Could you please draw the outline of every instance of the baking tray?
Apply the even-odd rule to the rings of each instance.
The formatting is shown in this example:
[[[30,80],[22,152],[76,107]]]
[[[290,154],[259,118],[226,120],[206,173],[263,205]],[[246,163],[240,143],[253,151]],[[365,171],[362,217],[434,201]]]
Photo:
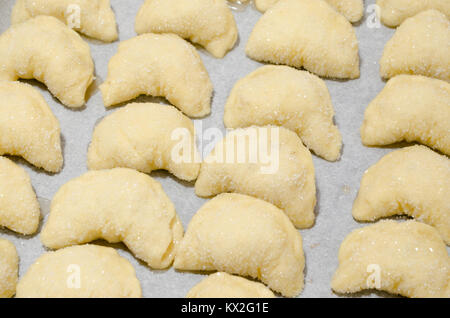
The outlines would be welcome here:
[[[352,203],[356,196],[361,178],[365,170],[394,148],[369,148],[362,145],[359,133],[365,108],[385,85],[379,74],[379,61],[385,44],[393,34],[394,30],[373,22],[373,9],[374,0],[365,0],[366,10],[364,20],[354,25],[359,44],[361,77],[355,80],[326,80],[336,114],[334,120],[343,136],[343,157],[337,162],[328,162],[313,155],[316,174],[317,200],[315,225],[310,229],[300,230],[306,259],[305,278],[305,287],[299,297],[340,297],[330,289],[330,281],[338,264],[337,259],[340,243],[350,231],[365,225],[354,220],[351,213]],[[87,171],[86,162],[87,150],[94,127],[99,120],[114,110],[105,110],[98,86],[106,78],[108,61],[116,52],[119,41],[109,44],[83,37],[89,43],[95,64],[96,80],[90,89],[90,97],[85,107],[80,110],[71,110],[62,105],[37,81],[27,81],[40,91],[60,122],[63,143],[64,167],[59,174],[49,174],[33,167],[18,157],[13,157],[14,161],[26,169],[30,176],[44,215],[48,214],[51,199],[63,184]],[[214,86],[214,92],[211,115],[194,122],[201,121],[203,129],[218,127],[225,133],[223,122],[224,104],[235,82],[263,64],[247,58],[244,51],[250,32],[261,15],[251,4],[232,10],[239,29],[239,39],[234,49],[222,59],[216,59],[200,48],[199,52]],[[108,244],[102,240],[95,243],[117,248],[119,253],[133,264],[142,287],[143,297],[184,297],[191,287],[207,276],[198,273],[178,272],[172,268],[167,270],[152,270],[142,262],[138,261],[122,244]],[[165,171],[157,171],[150,174],[159,181],[174,204],[185,229],[193,215],[207,200],[195,196],[193,183],[182,182]],[[0,228],[0,237],[11,240],[17,248],[20,258],[20,276],[24,275],[28,268],[41,254],[46,252],[39,239],[39,235],[22,236]],[[135,36],[134,21],[143,0],[110,0],[118,25],[120,42]],[[10,16],[15,0],[0,0],[0,33],[4,32],[10,25]],[[382,292],[368,291],[351,296],[374,297],[388,295]],[[162,101],[149,97],[140,97],[136,101]]]

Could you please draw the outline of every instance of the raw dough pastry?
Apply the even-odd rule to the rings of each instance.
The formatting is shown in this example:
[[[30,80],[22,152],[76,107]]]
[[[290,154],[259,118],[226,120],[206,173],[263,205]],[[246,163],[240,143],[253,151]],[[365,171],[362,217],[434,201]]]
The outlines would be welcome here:
[[[382,158],[379,162],[368,169],[362,178],[360,190],[353,207],[353,216],[360,221],[373,221],[379,218],[400,214],[406,214],[420,221],[435,227],[439,232],[446,243],[450,245],[450,203],[448,197],[450,193],[450,160],[445,156],[436,153],[424,146],[412,146],[390,153]]]
[[[340,13],[348,20],[353,23],[360,21],[364,14],[364,4],[363,0],[326,0],[327,4],[328,3]]]
[[[195,193],[203,198],[225,192],[234,192],[248,195],[268,201],[284,211],[296,227],[303,228],[312,227],[315,218],[314,211],[316,200],[315,173],[311,154],[294,132],[284,128],[271,126],[259,127],[253,127],[230,131],[223,140],[219,142],[201,165],[200,173],[195,185]],[[262,167],[267,167],[260,155],[258,160],[251,161],[251,157],[256,151],[260,154],[262,149],[271,149],[272,143],[275,143],[271,153],[276,158],[278,166],[273,165],[273,169],[265,173]],[[220,153],[226,159],[229,147],[234,145],[236,152],[240,152],[239,145],[243,145],[246,160],[239,162],[233,159],[233,162],[222,160]],[[243,142],[247,136],[253,138],[248,142]],[[276,137],[280,141],[277,145]],[[215,156],[220,160],[214,160]]]
[[[126,167],[149,173],[154,170],[163,169],[167,170],[182,180],[191,181],[197,179],[201,164],[193,160],[198,156],[195,144],[195,134],[193,122],[172,106],[149,103],[132,103],[104,118],[95,128],[88,152],[88,167],[95,170],[119,167]],[[187,162],[179,161],[171,154],[180,142],[172,137],[176,137],[176,131],[188,133],[189,140],[185,143],[186,153],[191,159]]]
[[[93,80],[94,64],[91,57],[89,45],[83,41],[79,35],[57,19],[50,16],[39,16],[12,26],[0,36],[0,80],[14,81],[19,78],[28,79],[35,79],[45,84],[53,95],[59,99],[65,106],[76,108],[84,105],[86,91]]]
[[[220,272],[213,274],[204,279],[190,290],[186,297],[189,298],[274,298],[274,293],[264,285],[260,283],[251,281],[241,277],[228,274],[224,272]]]
[[[231,92],[226,104],[224,118],[225,126],[229,128],[247,127],[253,125],[263,126],[272,124],[283,126],[297,133],[307,147],[318,155],[328,160],[333,161],[339,159],[342,145],[342,138],[340,132],[333,122],[334,111],[328,90],[324,82],[316,76],[305,71],[301,71],[285,66],[279,66],[267,65],[260,68],[238,81]]]
[[[135,270],[129,261],[122,257],[112,248],[93,245],[83,245],[70,247],[54,252],[48,252],[39,257],[35,263],[31,265],[26,273],[19,281],[16,297],[21,298],[122,298],[129,297],[134,298],[141,297],[141,289],[140,284],[135,275]]]
[[[351,24],[324,1],[320,0],[313,1],[307,0],[281,0],[263,15],[254,27],[246,47],[246,52],[249,57],[258,61],[269,62],[275,64],[283,64],[293,66],[298,68],[302,67],[320,76],[336,78],[359,78],[359,66],[358,43],[355,33]]]
[[[0,155],[4,154],[17,155],[22,157],[35,166],[42,168],[50,172],[58,172],[62,169],[63,161],[63,157],[61,147],[59,122],[40,93],[30,85],[19,82],[0,81]]]
[[[238,31],[233,15],[227,5],[226,0],[146,0],[140,9],[136,18],[135,27],[136,33],[140,34],[149,32],[158,33],[173,33],[191,41],[199,44],[206,48],[213,56],[221,58],[233,47],[237,39]]]
[[[359,21],[362,17],[364,13],[364,5],[362,0],[324,0],[329,4],[345,17],[345,18],[351,22],[355,22]],[[272,5],[280,0],[255,0],[255,5],[259,11],[264,12],[269,9]]]
[[[54,249],[58,249],[66,246],[85,243],[99,239],[104,239],[111,243],[123,242],[136,257],[145,261],[153,268],[166,268],[171,265],[174,256],[173,251],[183,234],[183,229],[173,205],[158,182],[147,175],[130,169],[121,168],[111,170],[91,171],[79,177],[70,181],[59,189],[52,201],[50,215],[41,233],[41,240],[45,246]]]
[[[10,242],[4,239],[0,239],[0,298],[8,298],[12,297],[15,293],[18,279],[18,268],[19,258],[16,250],[14,245]]]
[[[388,220],[353,231],[343,242],[339,250],[339,266],[333,277],[332,284],[333,290],[339,293],[352,293],[374,288],[395,294],[399,294],[408,297],[450,297],[450,260],[444,243],[436,230],[431,226],[414,221],[398,222]]]
[[[193,46],[175,34],[153,34],[149,33],[141,35],[120,43],[117,54],[112,57],[108,65],[108,75],[106,81],[100,85],[104,103],[106,107],[133,99],[141,94],[164,97],[171,103],[189,116],[196,117],[201,117],[210,113],[210,107],[213,88],[206,70],[198,54]]]
[[[401,24],[404,20],[417,14],[423,11],[430,9],[435,9],[440,11],[450,17],[450,1],[446,0],[377,0],[377,4],[380,8],[381,19],[382,23],[390,27],[395,27]]]
[[[387,79],[400,74],[415,74],[438,78],[443,80],[450,81],[450,22],[444,14],[436,10],[427,10],[412,17],[405,20],[397,29],[393,36],[386,44],[380,62],[380,74],[383,78]]]
[[[450,84],[440,80],[420,76],[402,75],[389,80],[385,87],[381,92],[370,104],[366,110],[361,130],[361,137],[364,144],[370,146],[386,145],[405,140],[409,142],[416,141],[425,144],[450,156],[450,132],[449,128],[450,118]]]
[[[298,295],[303,288],[303,281],[304,259],[301,236],[283,212],[274,206],[267,202],[240,194],[221,194],[208,202],[195,214],[189,224],[188,229],[176,252],[174,267],[180,270],[201,270],[206,271],[217,270],[254,278],[262,281],[272,289],[286,296],[292,297]]]
[[[79,18],[79,26],[74,25],[74,30],[91,37],[97,39],[107,42],[115,41],[118,37],[114,12],[111,9],[109,0],[17,0],[12,12],[11,20],[12,24],[23,22],[35,16],[42,15],[54,16],[64,23],[71,22],[72,15],[74,19]],[[76,12],[77,8],[80,12]],[[75,15],[79,13],[79,17]]]
[[[30,178],[25,170],[8,159],[0,156],[0,225],[8,228],[16,232],[27,235],[33,234],[37,231],[40,219],[40,207],[31,184]]]

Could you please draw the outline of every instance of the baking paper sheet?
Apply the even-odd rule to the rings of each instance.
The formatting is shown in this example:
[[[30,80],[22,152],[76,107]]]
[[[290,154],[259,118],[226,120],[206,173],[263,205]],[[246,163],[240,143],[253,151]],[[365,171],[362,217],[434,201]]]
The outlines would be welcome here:
[[[305,287],[299,297],[337,297],[330,288],[330,282],[337,265],[338,250],[341,242],[350,231],[366,224],[356,222],[351,216],[351,208],[359,187],[360,180],[365,170],[394,148],[369,148],[362,145],[359,132],[366,106],[378,94],[385,84],[379,76],[379,61],[385,44],[393,34],[394,30],[373,22],[373,0],[365,0],[366,11],[365,18],[354,26],[359,42],[361,65],[361,77],[353,81],[326,80],[336,113],[335,121],[343,136],[343,153],[340,161],[332,163],[313,155],[316,172],[317,195],[316,222],[312,229],[301,230],[306,258]],[[63,106],[46,90],[45,86],[35,81],[28,81],[41,92],[60,122],[63,142],[64,168],[59,174],[49,174],[35,168],[16,156],[12,159],[27,170],[42,206],[43,214],[48,213],[50,200],[63,184],[87,171],[86,162],[87,150],[95,123],[115,109],[105,111],[98,86],[107,76],[107,62],[116,52],[119,41],[108,44],[83,37],[89,43],[95,64],[96,81],[90,89],[91,95],[84,109],[74,111]],[[246,57],[244,49],[251,31],[261,14],[253,6],[249,6],[233,11],[239,30],[239,40],[235,48],[222,59],[216,59],[200,48],[200,53],[214,86],[212,114],[201,120],[203,128],[216,127],[225,132],[223,122],[224,104],[235,82],[262,65]],[[145,297],[184,297],[190,288],[203,279],[206,275],[168,270],[153,270],[138,260],[121,244],[110,244],[100,241],[95,243],[116,247],[121,255],[128,259],[134,266]],[[193,184],[182,182],[163,170],[150,174],[159,181],[174,204],[185,229],[193,215],[206,201],[195,195]],[[24,274],[32,263],[46,250],[39,241],[39,234],[31,236],[22,236],[0,228],[0,237],[11,240],[16,246],[20,257],[20,276]],[[110,0],[118,23],[120,42],[135,36],[134,21],[142,0]],[[0,32],[4,32],[10,25],[10,16],[15,0],[0,0]],[[386,296],[387,294],[372,291],[356,294],[356,296]],[[160,101],[149,97],[139,97],[138,101]]]

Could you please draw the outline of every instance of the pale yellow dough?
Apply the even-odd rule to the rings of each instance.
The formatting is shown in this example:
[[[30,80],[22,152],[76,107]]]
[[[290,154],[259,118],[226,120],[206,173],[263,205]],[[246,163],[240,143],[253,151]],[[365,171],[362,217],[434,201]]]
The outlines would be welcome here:
[[[12,243],[7,240],[0,238],[0,298],[9,298],[15,295],[18,278],[18,274],[19,258],[15,247]]]
[[[189,116],[200,117],[210,114],[211,100],[213,88],[207,72],[200,57],[193,46],[175,34],[156,34],[146,33],[120,43],[117,53],[110,60],[108,66],[108,75],[106,81],[100,85],[104,103],[106,107],[133,99],[142,94],[165,97],[168,101]]]
[[[41,234],[41,242],[49,248],[56,249],[76,244],[81,244],[93,241],[97,239],[104,239],[111,243],[122,242],[127,246],[136,257],[144,261],[152,268],[166,268],[171,265],[174,255],[173,251],[183,235],[183,229],[172,203],[163,190],[160,184],[149,176],[131,169],[118,168],[113,170],[91,171],[79,177],[70,181],[59,189],[52,201],[50,214]]]
[[[274,64],[283,64],[299,68],[303,67],[307,70],[320,76],[333,78],[352,79],[360,77],[359,67],[358,42],[352,26],[343,16],[338,13],[323,0],[281,0],[263,15],[255,26],[251,34],[246,47],[246,54],[251,58],[258,61],[268,62]]]
[[[111,8],[109,0],[17,0],[12,10],[11,23],[14,24],[23,22],[33,17],[40,15],[54,16],[64,23],[78,23],[75,19],[79,18],[79,26],[74,24],[74,30],[91,37],[97,39],[107,42],[115,41],[118,37],[114,12]],[[79,8],[79,16],[77,16],[78,12]]]
[[[334,111],[329,93],[324,81],[310,73],[285,66],[278,66],[268,65],[259,68],[236,83],[229,97],[225,106],[224,122],[226,127],[230,128],[247,127],[253,125],[276,125],[283,126],[295,132],[309,149],[329,161],[335,161],[339,159],[342,145],[342,138],[340,132],[333,122]]]
[[[393,221],[381,221],[373,225],[354,230],[343,242],[339,250],[339,267],[335,273],[331,284],[334,291],[340,293],[352,293],[375,287],[380,290],[409,297],[450,297],[450,260],[444,243],[436,230],[431,226],[414,221],[399,222]],[[377,274],[379,274],[378,288],[376,284]]]
[[[285,128],[272,126],[262,127],[253,126],[248,128],[234,130],[228,133],[224,139],[218,143],[202,164],[198,178],[195,185],[195,193],[203,198],[225,192],[232,192],[244,194],[268,201],[284,211],[297,228],[307,228],[313,226],[315,217],[314,210],[316,201],[315,172],[311,154],[295,133]],[[255,149],[261,150],[264,144],[270,151],[272,142],[276,142],[276,133],[270,129],[277,129],[279,142],[273,150],[278,162],[278,166],[264,174],[262,167],[268,166],[259,158],[254,163],[250,159]],[[222,152],[226,158],[229,146],[234,143],[237,152],[239,152],[238,144],[242,144],[242,136],[257,136],[256,138],[245,143],[243,148],[246,160],[242,162],[235,160],[231,162],[220,160],[213,160],[214,156],[218,157]],[[266,133],[269,138],[264,138]]]
[[[381,19],[382,23],[390,27],[395,27],[401,24],[404,20],[413,16],[423,11],[430,9],[435,9],[440,11],[450,17],[450,1],[446,0],[377,0],[377,4],[380,8]]]
[[[135,26],[136,33],[140,34],[149,32],[156,33],[173,33],[200,45],[204,47],[214,56],[221,59],[229,50],[233,48],[238,36],[238,30],[233,15],[227,5],[226,0],[146,0],[140,9],[136,17]]]
[[[25,275],[19,280],[16,297],[21,298],[134,298],[141,297],[141,289],[140,284],[136,277],[134,268],[129,261],[122,257],[112,248],[93,245],[83,245],[70,247],[54,252],[48,252],[39,257],[29,268]]]
[[[364,14],[364,4],[363,0],[326,0],[327,4],[328,3],[340,13],[348,20],[353,23],[360,21]]]
[[[201,165],[193,159],[198,156],[195,144],[195,134],[193,122],[172,106],[149,103],[132,103],[105,117],[95,128],[88,152],[88,167],[95,170],[119,167],[126,167],[149,173],[154,170],[163,169],[167,170],[182,180],[192,181],[196,179]],[[190,140],[186,143],[187,153],[191,158],[186,162],[176,160],[172,153],[179,141],[175,138],[176,132],[181,130],[189,134]]]
[[[220,272],[210,275],[195,286],[189,291],[186,297],[189,298],[274,298],[275,296],[272,291],[262,284],[260,283],[251,281],[241,277],[228,274],[224,272]]]
[[[63,157],[61,147],[59,122],[40,93],[30,85],[19,82],[0,81],[0,155],[5,154],[21,156],[36,167],[42,168],[50,172],[58,172],[62,169],[63,161]]]
[[[393,36],[386,44],[380,62],[380,75],[386,79],[393,77],[400,74],[411,74],[422,75],[450,81],[450,22],[446,15],[436,10],[427,10],[412,17],[405,20],[397,29]]]
[[[208,271],[217,270],[254,278],[260,280],[273,290],[290,297],[298,295],[303,288],[304,279],[303,274],[305,262],[300,234],[281,210],[267,202],[240,194],[221,194],[208,202],[193,216],[186,233],[177,249],[174,267],[180,270],[199,270]]]
[[[20,78],[27,79],[35,79],[45,84],[53,95],[59,99],[63,105],[74,108],[81,107],[85,104],[85,97],[87,89],[94,79],[94,64],[90,54],[90,47],[78,34],[56,18],[49,16],[39,16],[12,26],[0,36],[0,80],[15,81]]]
[[[450,202],[448,197],[450,193],[450,159],[443,155],[438,154],[424,146],[413,146],[392,152],[385,156],[381,160],[366,171],[362,179],[359,192],[353,206],[353,216],[360,221],[373,221],[379,218],[400,214],[405,214],[413,217],[417,220],[428,224],[436,228],[446,243],[450,246]]]
[[[355,22],[359,21],[362,17],[364,13],[364,5],[363,0],[324,0],[329,4],[345,17],[345,18],[351,22]],[[264,12],[280,0],[255,0],[255,6],[259,11]]]
[[[27,235],[33,234],[37,231],[40,219],[40,207],[35,193],[32,187],[30,178],[24,169],[17,165],[9,159],[0,156],[0,225],[8,228],[16,232]]]
[[[444,81],[420,76],[400,75],[388,81],[385,87],[377,97],[370,103],[365,112],[364,120],[361,129],[361,137],[364,144],[370,146],[387,145],[405,140],[409,142],[416,141],[450,155],[450,84]]]

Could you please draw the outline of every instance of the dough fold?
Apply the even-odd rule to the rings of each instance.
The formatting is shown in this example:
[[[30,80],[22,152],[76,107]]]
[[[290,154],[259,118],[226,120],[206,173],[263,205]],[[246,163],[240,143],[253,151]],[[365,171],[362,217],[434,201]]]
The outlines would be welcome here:
[[[0,226],[3,226],[11,230],[26,235],[34,234],[38,229],[40,218],[40,207],[35,193],[32,187],[30,178],[24,169],[17,165],[9,159],[0,156]]]
[[[134,268],[129,261],[122,257],[112,248],[93,245],[77,246],[69,247],[53,252],[48,252],[39,257],[29,268],[25,275],[19,280],[16,297],[21,298],[134,298],[141,297],[141,289],[140,284],[136,277]]]
[[[208,202],[193,216],[186,233],[177,249],[174,267],[180,270],[196,270],[209,271],[216,270],[251,277],[260,280],[274,290],[285,296],[292,297],[298,295],[303,288],[303,272],[305,262],[303,252],[301,236],[281,210],[267,202],[240,194],[221,194]]]
[[[97,126],[94,131],[91,143],[88,150],[88,167],[92,170],[108,169],[118,167],[126,167],[149,173],[154,170],[163,169],[167,170],[182,180],[191,181],[196,179],[200,170],[199,156],[196,149],[194,123],[172,106],[149,103],[132,103],[105,117]]]
[[[272,291],[262,284],[237,276],[231,275],[224,272],[219,272],[210,275],[190,290],[186,297],[189,298],[273,298],[275,297]]]
[[[146,33],[120,43],[117,53],[110,60],[108,64],[108,74],[105,82],[100,85],[103,101],[106,107],[133,99],[143,94],[166,98],[169,102],[191,117],[202,117],[210,113],[211,101],[213,88],[207,72],[200,57],[193,46],[175,34],[158,34]]]
[[[206,48],[214,57],[221,58],[234,46],[238,36],[238,32],[235,20],[225,0],[146,0],[140,9],[136,17],[135,27],[136,33],[140,34],[149,32],[154,33],[173,33],[200,45]]]
[[[324,77],[346,79],[353,79],[358,78],[360,74],[359,67],[358,42],[352,26],[343,16],[338,13],[323,0],[312,1],[308,0],[281,0],[263,15],[254,27],[246,46],[246,54],[254,60],[276,64],[283,64],[299,68],[302,67],[311,72]]]
[[[450,160],[445,156],[436,153],[424,146],[413,146],[392,152],[385,156],[381,160],[366,171],[362,179],[359,192],[353,206],[353,216],[360,221],[373,221],[379,218],[401,214],[405,214],[436,228],[446,243],[450,245],[450,204],[448,198],[450,191]]]
[[[15,247],[12,243],[7,240],[0,238],[0,298],[8,298],[13,297],[16,291],[16,287],[18,279],[18,274],[19,258]]]
[[[7,154],[20,156],[35,166],[54,173],[61,171],[63,164],[63,158],[61,146],[60,127],[57,119],[40,93],[30,85],[24,83],[3,81],[0,80],[0,155]]]
[[[44,15],[56,17],[63,23],[74,23],[74,30],[87,36],[107,42],[111,42],[117,40],[118,36],[114,12],[111,8],[109,0],[17,0],[13,8],[11,18],[11,23],[14,24],[23,22],[35,16]],[[79,18],[79,27],[78,24],[77,18]]]
[[[377,0],[377,4],[380,8],[380,12],[381,18],[382,23],[390,27],[395,27],[401,24],[405,20],[423,11],[430,9],[435,9],[440,11],[445,14],[450,18],[450,2],[447,0]]]
[[[297,228],[307,228],[313,226],[315,217],[314,210],[316,201],[315,172],[311,154],[294,132],[284,128],[271,126],[261,127],[254,126],[247,128],[234,130],[228,133],[224,139],[218,143],[201,165],[200,173],[195,185],[195,193],[203,198],[225,192],[232,192],[244,194],[268,201],[284,211]],[[264,154],[266,149],[268,155]]]
[[[0,36],[0,80],[15,81],[20,78],[27,79],[35,79],[45,84],[51,93],[67,107],[78,108],[85,105],[85,97],[87,89],[93,81],[94,75],[94,64],[91,57],[89,45],[81,39],[78,34],[56,18],[49,16],[37,16],[22,23],[14,24]]]
[[[285,66],[278,66],[268,65],[259,68],[237,82],[232,90],[225,106],[224,122],[227,128],[233,128],[246,127],[254,125],[262,126],[269,125],[276,125],[285,127],[295,132],[309,149],[326,160],[335,161],[339,159],[342,145],[342,137],[338,129],[333,122],[334,110],[328,90],[324,81],[316,76],[305,71],[301,71]]]
[[[77,178],[70,181],[61,187],[53,198],[49,217],[41,233],[41,241],[47,247],[54,249],[59,249],[70,245],[88,243],[97,239],[104,239],[111,243],[123,242],[136,257],[146,262],[150,267],[159,269],[166,268],[171,265],[174,255],[174,249],[183,235],[183,229],[172,203],[163,190],[160,184],[149,176],[130,169],[118,168],[113,170],[90,171]]]
[[[355,230],[345,238],[339,250],[339,266],[335,273],[331,284],[334,291],[340,293],[352,293],[367,289],[376,289],[399,295],[418,298],[429,297],[450,297],[450,260],[444,243],[436,230],[431,226],[414,221],[399,222],[388,220]]]
[[[363,0],[324,0],[334,8],[340,13],[348,20],[353,23],[359,21],[363,17],[364,11],[364,5]],[[255,6],[259,11],[264,12],[268,10],[272,6],[280,0],[255,0]]]
[[[399,75],[388,81],[385,87],[375,99],[370,103],[365,112],[363,123],[360,130],[363,144],[370,146],[381,146],[403,141],[411,142],[415,141],[426,145],[450,156],[450,132],[449,128],[450,118],[450,84],[444,81],[421,76]]]
[[[400,74],[421,75],[432,77],[450,82],[450,21],[444,14],[436,10],[432,9],[420,13],[412,17],[405,20],[397,29],[393,36],[386,44],[380,62],[380,73],[381,77],[388,79]]]

